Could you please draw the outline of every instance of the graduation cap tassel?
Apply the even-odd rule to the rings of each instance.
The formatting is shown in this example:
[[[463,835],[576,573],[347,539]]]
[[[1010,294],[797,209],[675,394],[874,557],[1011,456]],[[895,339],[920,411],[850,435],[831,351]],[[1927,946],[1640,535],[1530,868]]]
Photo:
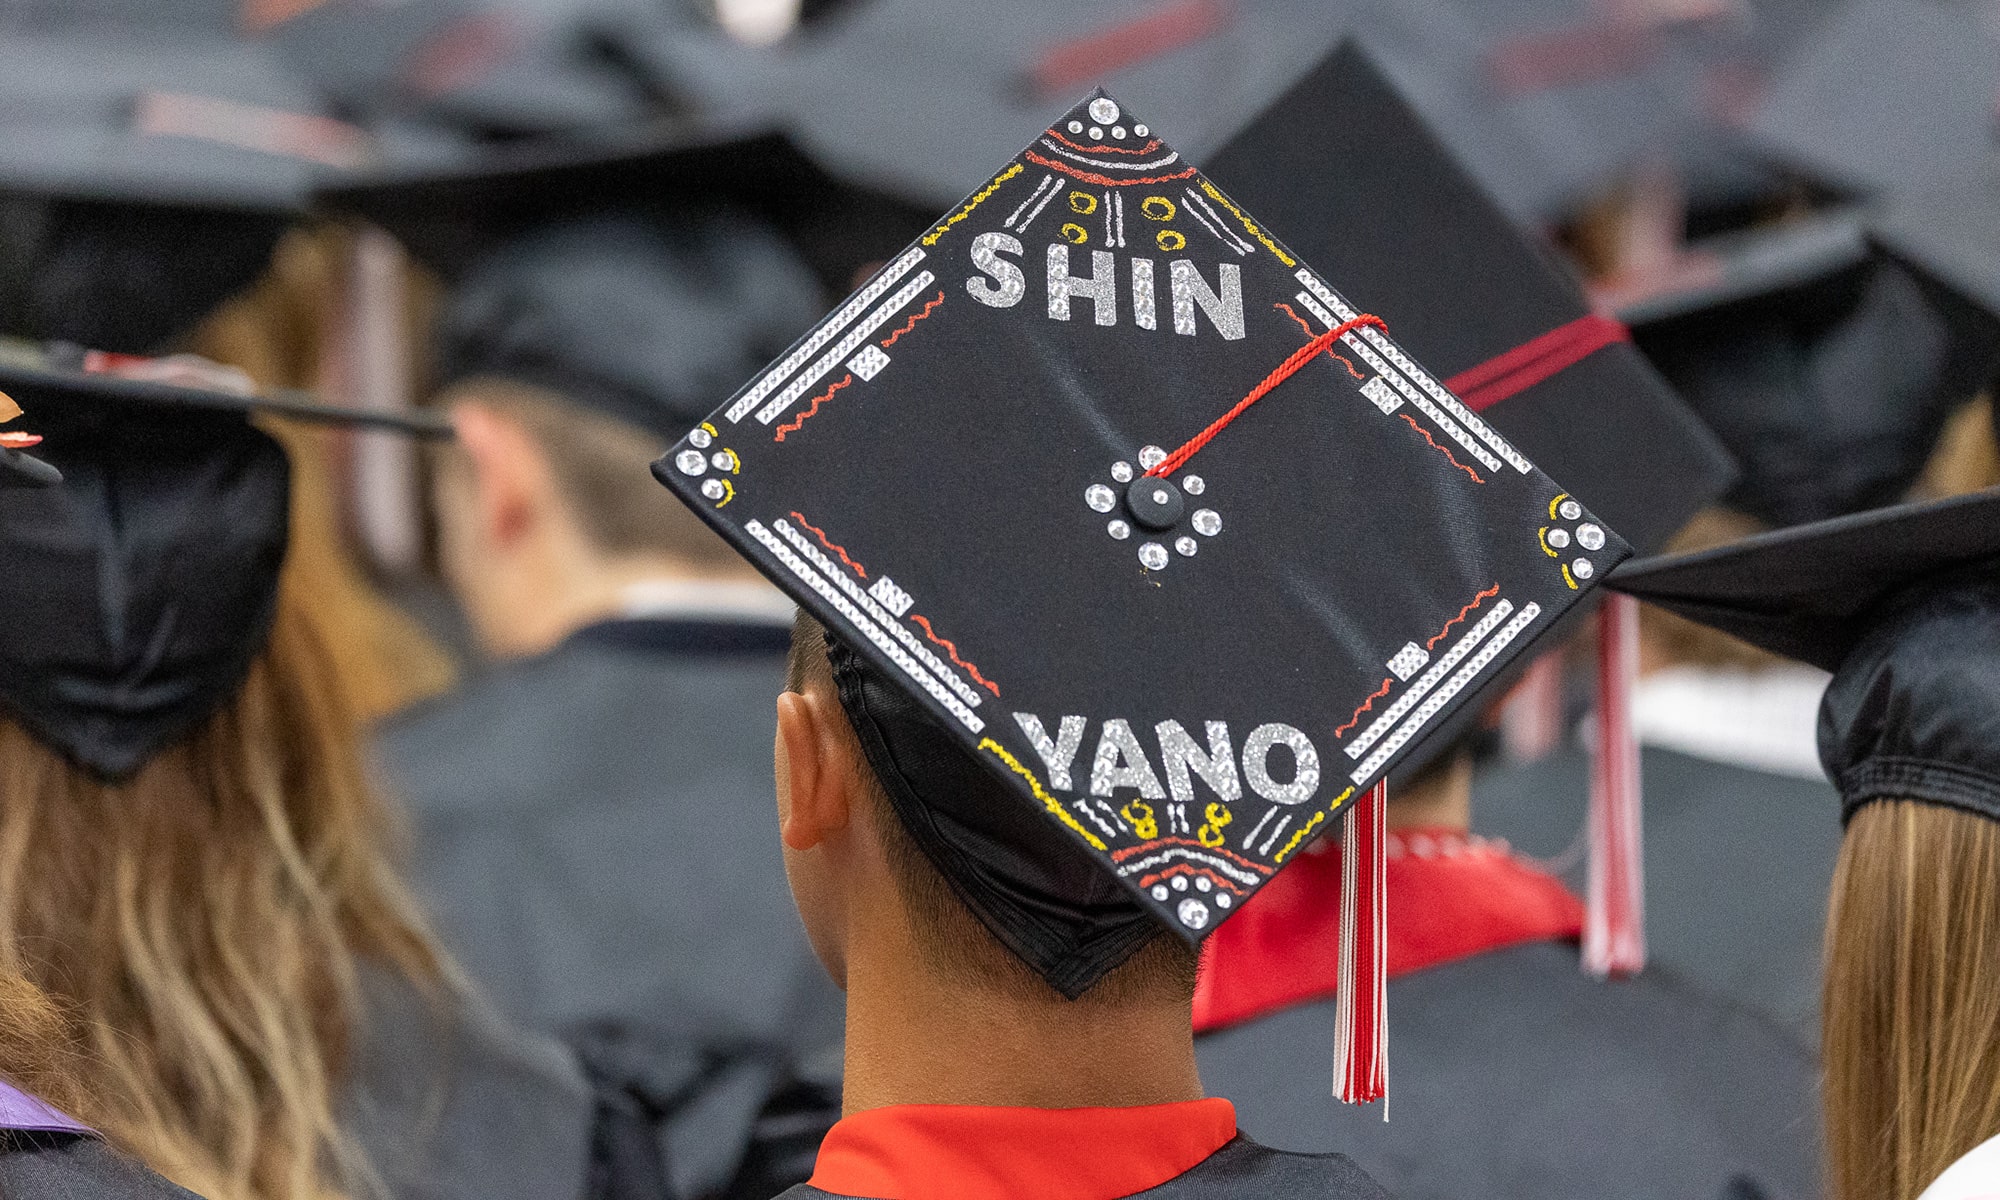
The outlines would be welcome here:
[[[1344,1103],[1358,1104],[1387,1099],[1387,1056],[1385,887],[1386,872],[1385,835],[1386,778],[1360,798],[1345,814],[1342,844],[1341,909],[1333,1095]]]
[[[1583,954],[1585,969],[1599,977],[1635,975],[1645,964],[1641,791],[1638,748],[1631,710],[1638,655],[1638,604],[1631,596],[1609,594],[1599,614],[1598,713],[1594,746],[1590,803],[1587,907]]]

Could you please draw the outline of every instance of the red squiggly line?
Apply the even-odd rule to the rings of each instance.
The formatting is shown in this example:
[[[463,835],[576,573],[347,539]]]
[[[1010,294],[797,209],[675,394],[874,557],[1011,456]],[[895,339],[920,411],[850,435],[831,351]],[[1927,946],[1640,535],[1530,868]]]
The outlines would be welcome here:
[[[885,349],[891,347],[904,334],[909,332],[920,321],[928,316],[934,308],[944,302],[945,294],[941,289],[935,298],[927,303],[923,310],[911,316],[905,326],[895,332],[879,344]]]
[[[1497,595],[1499,588],[1497,583],[1476,594],[1472,601],[1466,604],[1456,616],[1450,620],[1432,637],[1425,644],[1426,650],[1432,649],[1438,641],[1442,639],[1452,626],[1461,622],[1486,599]]]
[[[816,413],[822,404],[836,392],[852,382],[851,374],[844,374],[842,378],[813,399],[809,408],[793,421],[779,427],[776,431],[774,440],[781,443],[785,440],[788,433],[795,432],[802,426],[804,422]]]
[[[868,577],[865,568],[850,557],[844,548],[832,542],[823,531],[810,523],[795,509],[789,515],[802,526],[815,535],[822,545],[835,554],[864,580]]]
[[[952,662],[968,673],[975,681],[987,689],[996,697],[1001,694],[997,685],[981,675],[975,665],[961,659],[954,644],[950,640],[942,638],[935,634],[929,621],[923,615],[912,613],[909,618],[919,624],[930,641],[946,649]]]
[[[1477,483],[1482,484],[1486,481],[1470,468],[1459,462],[1449,449],[1436,442],[1428,432],[1406,413],[1398,415],[1414,429],[1419,432],[1430,445],[1444,455],[1454,466],[1463,471]]]
[[[1031,150],[1022,155],[1029,161],[1089,183],[1110,187],[1125,187],[1168,182],[1189,178],[1197,174],[1196,168],[1189,167],[1182,171],[1164,175],[1122,179],[1110,177],[1099,173],[1081,170],[1059,161],[1047,158]]]
[[[1281,301],[1275,303],[1274,307],[1282,310],[1296,322],[1309,337],[1315,336],[1311,327],[1289,304]],[[1357,369],[1351,360],[1329,348],[1327,353],[1341,362],[1353,378],[1364,381],[1366,376]]]
[[[1392,680],[1386,677],[1377,691],[1369,696],[1354,712],[1350,720],[1334,730],[1334,736],[1337,740],[1358,723],[1362,715],[1370,711],[1375,700],[1384,696],[1390,691]]]

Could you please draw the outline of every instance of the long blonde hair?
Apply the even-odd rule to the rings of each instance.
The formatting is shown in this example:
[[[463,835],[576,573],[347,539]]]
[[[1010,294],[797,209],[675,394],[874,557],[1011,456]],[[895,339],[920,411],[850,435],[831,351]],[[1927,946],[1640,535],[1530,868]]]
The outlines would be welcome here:
[[[0,1079],[80,1119],[89,1119],[88,1103],[81,1089],[78,1050],[67,1014],[48,996],[19,974],[0,971]]]
[[[2000,822],[1934,805],[1898,800],[1861,807],[1849,824],[1835,873],[1827,927],[1823,1030],[1825,1120],[1834,1200],[1912,1200],[1958,1157],[2000,1132]]]
[[[393,821],[362,779],[356,737],[322,630],[290,585],[282,590],[271,638],[235,697],[187,739],[153,758],[129,781],[109,785],[75,767],[12,721],[0,719],[0,974],[19,973],[55,998],[75,1018],[78,1082],[98,1128],[155,1169],[212,1200],[309,1200],[341,1196],[359,1157],[335,1119],[343,1064],[357,1020],[359,966],[370,959],[426,987],[440,978],[441,965],[392,866]]]

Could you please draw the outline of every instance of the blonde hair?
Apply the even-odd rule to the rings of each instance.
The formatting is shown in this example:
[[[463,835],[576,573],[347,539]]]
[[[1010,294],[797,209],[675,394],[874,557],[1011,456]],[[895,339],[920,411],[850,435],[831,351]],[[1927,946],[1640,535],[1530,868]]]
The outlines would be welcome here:
[[[80,1119],[88,1120],[88,1105],[79,1083],[80,1067],[72,1026],[62,1008],[29,981],[16,973],[0,971],[0,1079]]]
[[[335,1118],[343,1062],[358,1019],[358,968],[370,959],[426,987],[441,980],[441,965],[391,864],[393,821],[363,781],[352,718],[344,703],[323,632],[291,587],[284,587],[268,644],[232,701],[188,738],[154,757],[129,781],[108,784],[79,769],[10,721],[0,717],[0,973],[24,976],[74,1015],[78,1093],[90,1097],[90,1118],[117,1144],[208,1200],[303,1200],[339,1196],[363,1165]]]
[[[1825,1124],[1834,1200],[1912,1200],[1957,1158],[2000,1131],[2000,823],[1957,810],[1909,801],[1874,802],[1858,810],[1849,824],[1833,879],[1826,940],[1823,1034]]]

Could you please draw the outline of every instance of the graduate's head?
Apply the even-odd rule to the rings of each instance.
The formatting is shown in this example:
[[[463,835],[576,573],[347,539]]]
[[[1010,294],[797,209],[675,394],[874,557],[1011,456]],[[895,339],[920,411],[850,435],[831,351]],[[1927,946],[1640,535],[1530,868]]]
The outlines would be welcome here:
[[[1064,995],[1092,1004],[1190,1002],[1198,952],[1161,929],[1088,861],[1053,838],[1038,837],[1035,819],[980,830],[967,828],[952,815],[983,803],[1002,813],[1019,811],[1017,799],[982,780],[983,767],[952,749],[941,730],[931,739],[909,729],[914,711],[884,711],[886,688],[803,612],[795,623],[786,691],[778,700],[777,791],[788,873],[814,948],[837,980],[844,980],[851,938],[882,936],[884,915],[891,929],[906,933],[915,964],[963,989],[990,992],[1027,1002],[1061,1003]],[[892,784],[876,762],[888,764]]]

